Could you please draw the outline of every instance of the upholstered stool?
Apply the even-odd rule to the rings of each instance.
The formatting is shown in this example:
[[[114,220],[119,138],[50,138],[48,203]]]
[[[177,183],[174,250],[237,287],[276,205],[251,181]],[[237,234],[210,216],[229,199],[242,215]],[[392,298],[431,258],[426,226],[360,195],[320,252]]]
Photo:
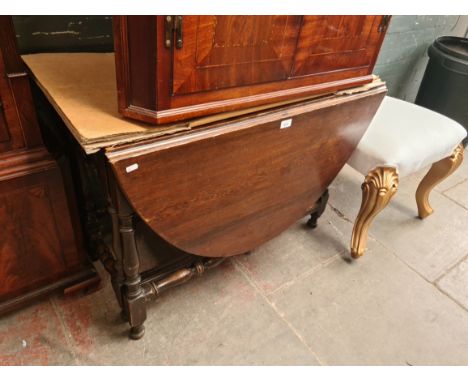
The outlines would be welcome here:
[[[458,168],[462,162],[464,153],[461,141],[466,137],[466,131],[461,125],[447,117],[420,106],[390,97],[385,97],[371,124],[347,164],[366,176],[362,187],[362,201],[360,210],[354,224],[351,243],[351,255],[355,258],[362,256],[366,248],[369,227],[373,219],[389,202],[397,190],[400,178],[413,173],[431,164],[432,166],[419,185],[416,192],[416,200],[419,218],[424,219],[433,212],[428,200],[430,192],[435,186]]]

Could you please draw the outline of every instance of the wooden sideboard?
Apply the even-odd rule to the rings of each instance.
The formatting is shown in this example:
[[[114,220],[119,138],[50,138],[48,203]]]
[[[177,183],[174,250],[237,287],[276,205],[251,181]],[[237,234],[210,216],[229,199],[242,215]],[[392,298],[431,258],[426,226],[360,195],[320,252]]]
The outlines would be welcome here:
[[[389,16],[279,16],[114,16],[114,34],[119,102],[119,110],[124,116],[156,124],[185,120],[205,115],[242,109],[351,87],[373,81],[371,74],[388,25]]]
[[[67,186],[61,170],[67,170],[66,163],[59,158],[54,158],[44,147],[32,100],[28,76],[23,63],[16,51],[16,42],[11,18],[3,16],[0,19],[0,224],[2,230],[0,237],[0,313],[7,311],[23,303],[53,290],[68,288],[74,285],[96,280],[96,275],[87,259],[82,243],[81,229],[72,188]]]

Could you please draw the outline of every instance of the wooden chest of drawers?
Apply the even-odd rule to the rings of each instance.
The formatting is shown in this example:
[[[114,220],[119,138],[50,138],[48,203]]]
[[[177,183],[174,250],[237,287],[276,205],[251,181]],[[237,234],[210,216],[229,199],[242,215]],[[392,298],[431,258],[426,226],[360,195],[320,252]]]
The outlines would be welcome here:
[[[389,16],[115,16],[114,21],[114,33],[119,109],[124,116],[156,124],[178,121],[210,114],[229,111],[330,92],[363,84],[372,80],[371,73],[388,24]]]
[[[96,275],[87,259],[83,244],[73,191],[69,189],[66,193],[66,185],[70,186],[70,180],[62,175],[61,168],[66,169],[66,165],[60,166],[58,161],[44,147],[31,95],[28,77],[23,64],[16,52],[15,37],[11,18],[2,15],[0,19],[0,214],[1,233],[0,238],[0,313],[11,309],[24,302],[56,289],[66,288],[86,280],[96,279]]]

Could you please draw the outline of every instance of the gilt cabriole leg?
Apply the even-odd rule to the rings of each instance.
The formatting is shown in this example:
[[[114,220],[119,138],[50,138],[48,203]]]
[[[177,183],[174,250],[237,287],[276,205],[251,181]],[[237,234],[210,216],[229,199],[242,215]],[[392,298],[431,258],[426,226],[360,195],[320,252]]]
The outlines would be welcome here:
[[[455,148],[455,149],[451,156],[434,163],[419,185],[416,192],[416,201],[418,209],[418,215],[422,220],[434,212],[429,203],[429,195],[433,188],[456,170],[462,164],[464,153],[464,149],[462,143]]]
[[[119,206],[118,210],[119,228],[122,246],[122,265],[124,277],[124,292],[122,296],[123,302],[123,312],[131,327],[130,334],[130,338],[135,339],[139,339],[144,335],[145,329],[143,324],[146,319],[146,300],[144,291],[141,285],[141,277],[139,271],[139,258],[135,240],[135,222],[136,216],[133,210],[122,194],[118,191]]]
[[[397,190],[399,181],[396,168],[392,167],[378,167],[368,173],[362,185],[362,200],[361,207],[353,227],[351,243],[351,254],[353,258],[357,258],[363,255],[366,247],[368,236],[368,230],[371,223],[377,214],[385,208]]]

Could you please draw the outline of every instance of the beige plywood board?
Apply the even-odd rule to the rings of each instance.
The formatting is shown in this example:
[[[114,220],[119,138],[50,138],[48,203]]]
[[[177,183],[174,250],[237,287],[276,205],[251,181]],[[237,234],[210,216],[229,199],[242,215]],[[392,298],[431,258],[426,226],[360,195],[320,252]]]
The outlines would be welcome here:
[[[299,102],[317,99],[329,94],[322,94],[230,112],[217,114],[180,123],[156,126],[139,122],[123,117],[118,113],[114,53],[42,53],[21,56],[31,72],[33,78],[56,110],[79,143],[87,153],[94,153],[100,149],[149,139],[192,129],[197,127],[251,113]],[[372,83],[335,93],[335,96],[344,96],[373,89],[385,84],[376,76]]]
[[[35,81],[45,94],[80,144],[89,154],[101,148],[163,135],[190,129],[187,123],[157,127],[123,118],[118,112],[114,57],[114,53],[46,53],[21,56],[29,68]]]

